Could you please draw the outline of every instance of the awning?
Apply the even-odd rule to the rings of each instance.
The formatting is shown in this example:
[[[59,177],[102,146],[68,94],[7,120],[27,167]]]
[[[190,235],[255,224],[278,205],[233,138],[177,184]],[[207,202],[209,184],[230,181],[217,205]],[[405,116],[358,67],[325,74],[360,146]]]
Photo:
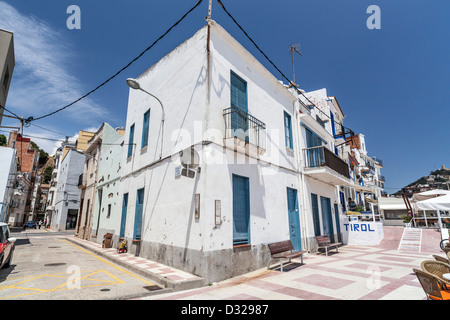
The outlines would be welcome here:
[[[421,201],[414,203],[415,207],[421,210],[435,210],[450,211],[450,193],[448,194]]]
[[[434,189],[436,190],[431,190],[419,193],[414,194],[411,199],[411,202],[414,202],[421,201],[437,197],[450,194],[450,191],[446,190]]]

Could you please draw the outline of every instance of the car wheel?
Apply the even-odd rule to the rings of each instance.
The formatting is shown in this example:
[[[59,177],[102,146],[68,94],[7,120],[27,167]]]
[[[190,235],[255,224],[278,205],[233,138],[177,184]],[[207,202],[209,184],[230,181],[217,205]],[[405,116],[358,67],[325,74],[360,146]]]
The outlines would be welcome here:
[[[10,267],[12,261],[13,255],[14,250],[13,249],[10,253],[8,260],[4,265],[3,268],[6,268]]]

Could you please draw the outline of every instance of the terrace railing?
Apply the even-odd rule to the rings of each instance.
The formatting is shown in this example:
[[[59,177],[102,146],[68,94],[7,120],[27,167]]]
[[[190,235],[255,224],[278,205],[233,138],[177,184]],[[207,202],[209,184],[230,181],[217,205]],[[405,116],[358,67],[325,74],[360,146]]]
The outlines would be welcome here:
[[[306,160],[306,167],[308,168],[327,167],[347,178],[350,179],[349,168],[347,163],[332,152],[323,146],[314,147],[303,149],[304,153],[304,157]]]

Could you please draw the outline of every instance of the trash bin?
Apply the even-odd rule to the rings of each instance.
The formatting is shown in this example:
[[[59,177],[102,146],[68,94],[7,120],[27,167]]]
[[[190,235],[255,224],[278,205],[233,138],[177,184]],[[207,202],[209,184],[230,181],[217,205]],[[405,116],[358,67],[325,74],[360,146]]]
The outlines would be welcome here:
[[[102,247],[105,248],[111,248],[112,238],[113,234],[111,233],[106,233],[103,238]]]

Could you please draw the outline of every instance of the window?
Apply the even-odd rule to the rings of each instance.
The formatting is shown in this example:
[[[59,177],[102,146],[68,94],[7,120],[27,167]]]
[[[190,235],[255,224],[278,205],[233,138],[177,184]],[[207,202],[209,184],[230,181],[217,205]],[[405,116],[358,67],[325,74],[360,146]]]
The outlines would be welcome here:
[[[235,73],[231,71],[230,79],[231,103],[231,107],[237,107],[241,110],[245,112],[249,111],[248,110],[247,101],[247,85],[246,81],[245,81]]]
[[[132,154],[133,150],[134,134],[134,130],[135,126],[134,124],[130,127],[129,142],[128,149],[128,153],[127,157],[130,157]]]
[[[142,145],[141,148],[143,148],[148,145],[149,127],[150,109],[144,114],[143,123],[142,141]]]
[[[111,212],[111,204],[108,204],[107,218],[110,218]]]
[[[293,149],[292,129],[291,118],[291,117],[288,113],[284,112],[284,120],[285,138],[285,145],[291,149]]]

